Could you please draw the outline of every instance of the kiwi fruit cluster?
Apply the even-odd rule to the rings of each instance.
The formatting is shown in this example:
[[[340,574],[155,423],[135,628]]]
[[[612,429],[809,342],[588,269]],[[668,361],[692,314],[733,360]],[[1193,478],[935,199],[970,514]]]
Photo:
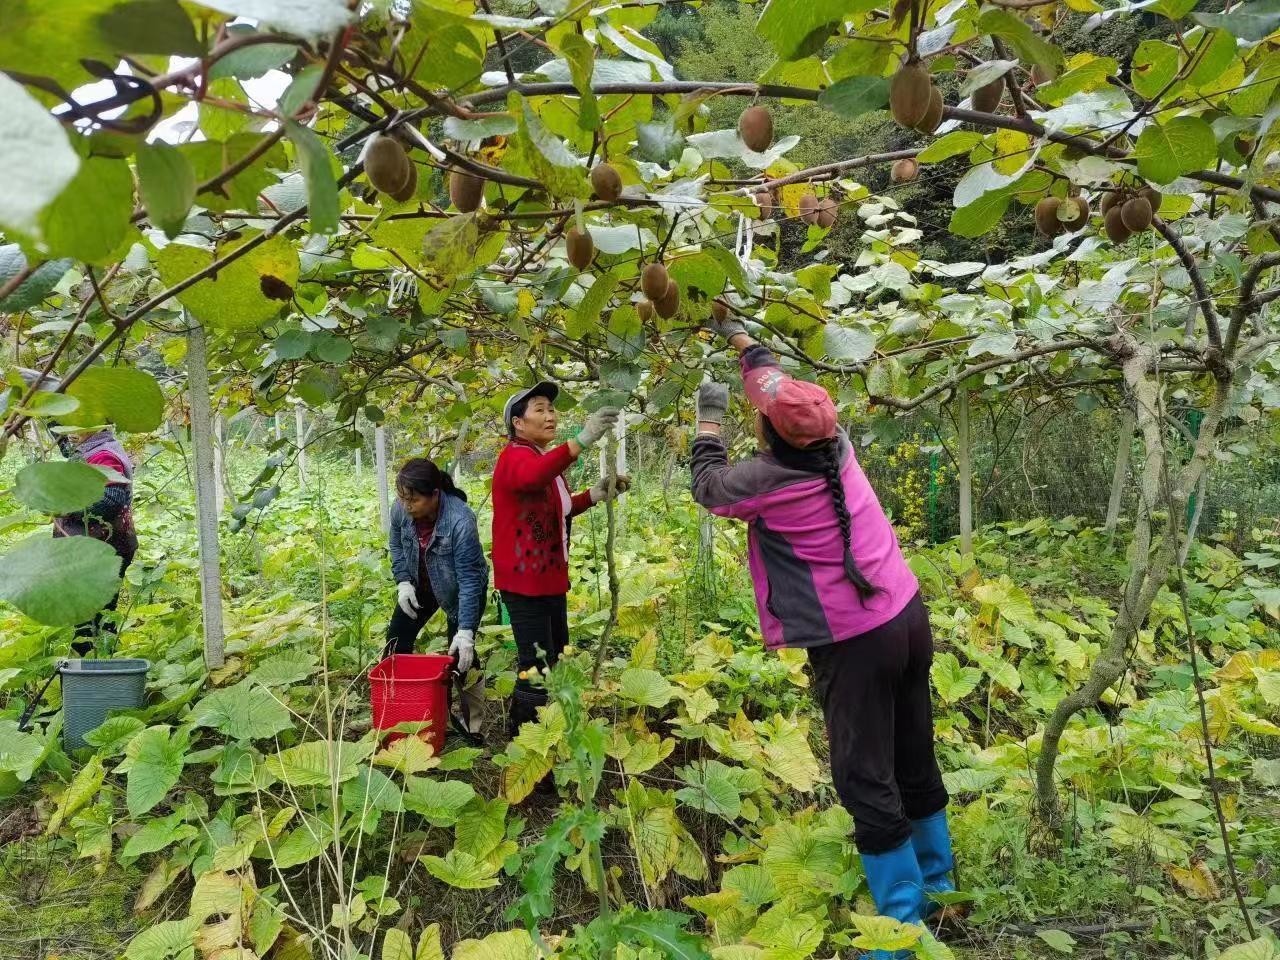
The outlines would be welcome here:
[[[455,167],[450,173],[449,180],[449,191],[451,201],[456,209],[463,213],[470,213],[478,209],[482,201],[485,182],[483,178],[477,177]]]
[[[916,179],[919,173],[919,162],[913,158],[903,158],[894,162],[890,171],[890,178],[892,183],[899,184],[910,182]]]
[[[593,167],[590,173],[590,178],[595,195],[601,200],[610,203],[616,202],[620,197],[622,190],[622,183],[621,176],[615,168],[606,162],[600,162]]]
[[[645,266],[641,274],[641,289],[645,298],[637,305],[637,312],[642,322],[656,312],[660,318],[669,319],[675,316],[680,307],[680,296],[678,284],[672,281],[666,268],[662,263],[654,262]]]
[[[1079,230],[1087,224],[1091,212],[1088,200],[1081,196],[1070,196],[1063,198],[1049,196],[1038,201],[1034,209],[1034,217],[1037,230],[1047,238]]]
[[[837,218],[839,209],[838,205],[834,199],[827,197],[820,199],[813,193],[807,193],[801,197],[798,205],[801,219],[806,223],[824,228],[828,228],[832,226]]]
[[[595,254],[594,242],[590,234],[574,225],[566,233],[567,258],[572,265],[580,271],[585,270],[590,266]]]
[[[753,194],[753,199],[760,211],[760,215],[761,219],[769,219],[773,214],[778,206],[777,198],[773,191],[763,189]]]
[[[1109,239],[1115,243],[1123,242],[1135,234],[1149,229],[1162,201],[1162,194],[1148,185],[1134,191],[1113,190],[1105,196],[1100,206],[1104,221],[1104,229]]]
[[[773,142],[773,121],[768,109],[759,105],[753,105],[742,111],[738,123],[739,135],[746,146],[753,151],[758,153],[766,151]]]
[[[389,136],[376,135],[370,144],[365,156],[365,172],[370,182],[377,190],[390,196],[398,202],[408,201],[415,194],[418,182],[417,168],[399,141]]]
[[[931,135],[941,125],[944,104],[941,92],[933,83],[927,67],[916,58],[903,64],[894,75],[890,84],[890,108],[895,121],[901,126]]]
[[[1002,101],[1005,85],[1005,78],[1001,76],[974,90],[970,98],[971,107],[975,112],[990,113],[995,113]]]

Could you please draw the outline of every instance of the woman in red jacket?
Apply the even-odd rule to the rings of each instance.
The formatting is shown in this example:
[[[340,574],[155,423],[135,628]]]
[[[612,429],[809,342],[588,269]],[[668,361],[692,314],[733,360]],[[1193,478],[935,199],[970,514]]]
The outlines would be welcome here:
[[[492,485],[493,512],[492,541],[494,581],[510,617],[521,673],[554,665],[568,640],[567,597],[569,586],[568,563],[569,519],[627,489],[627,479],[621,476],[612,492],[604,479],[591,488],[572,494],[563,475],[582,453],[615,427],[620,411],[604,407],[589,415],[577,437],[553,448],[559,422],[554,403],[559,391],[555,383],[544,381],[511,395],[504,408],[504,422],[510,442],[501,452],[495,466]],[[518,680],[510,717],[512,732],[536,716],[536,707],[546,701],[543,692],[524,679]]]

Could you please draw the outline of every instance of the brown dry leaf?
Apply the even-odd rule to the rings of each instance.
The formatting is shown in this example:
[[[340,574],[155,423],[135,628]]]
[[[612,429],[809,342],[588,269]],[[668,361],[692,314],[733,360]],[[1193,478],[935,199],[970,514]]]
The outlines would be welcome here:
[[[1204,900],[1216,900],[1221,898],[1221,891],[1215,878],[1205,862],[1201,861],[1193,861],[1190,869],[1169,865],[1165,868],[1178,888],[1193,899]]]

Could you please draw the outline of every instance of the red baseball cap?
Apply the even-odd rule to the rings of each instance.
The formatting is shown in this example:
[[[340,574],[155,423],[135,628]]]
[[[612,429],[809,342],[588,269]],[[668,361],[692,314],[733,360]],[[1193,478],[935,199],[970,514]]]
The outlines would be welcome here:
[[[768,418],[774,429],[783,440],[792,446],[799,448],[836,437],[837,429],[837,413],[834,404],[826,390],[817,384],[795,379],[776,366],[763,366],[744,372],[744,388],[749,401]]]

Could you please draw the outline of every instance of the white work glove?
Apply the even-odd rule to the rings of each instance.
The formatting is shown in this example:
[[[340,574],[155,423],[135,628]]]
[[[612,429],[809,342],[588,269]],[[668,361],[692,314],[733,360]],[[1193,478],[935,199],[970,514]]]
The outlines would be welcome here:
[[[589,415],[576,438],[577,442],[584,448],[589,448],[616,427],[620,412],[617,408],[609,407],[602,407]]]
[[[473,630],[459,629],[454,636],[448,651],[449,655],[456,657],[456,670],[463,675],[471,668],[474,662],[475,643]]]
[[[419,606],[416,596],[416,589],[412,582],[405,581],[397,584],[397,603],[399,607],[407,616],[416,619],[419,611]]]
[[[590,490],[591,503],[595,504],[605,501],[614,499],[620,494],[626,492],[630,484],[629,477],[619,474],[616,478],[613,494],[609,492],[609,484],[607,478],[601,478]]]

